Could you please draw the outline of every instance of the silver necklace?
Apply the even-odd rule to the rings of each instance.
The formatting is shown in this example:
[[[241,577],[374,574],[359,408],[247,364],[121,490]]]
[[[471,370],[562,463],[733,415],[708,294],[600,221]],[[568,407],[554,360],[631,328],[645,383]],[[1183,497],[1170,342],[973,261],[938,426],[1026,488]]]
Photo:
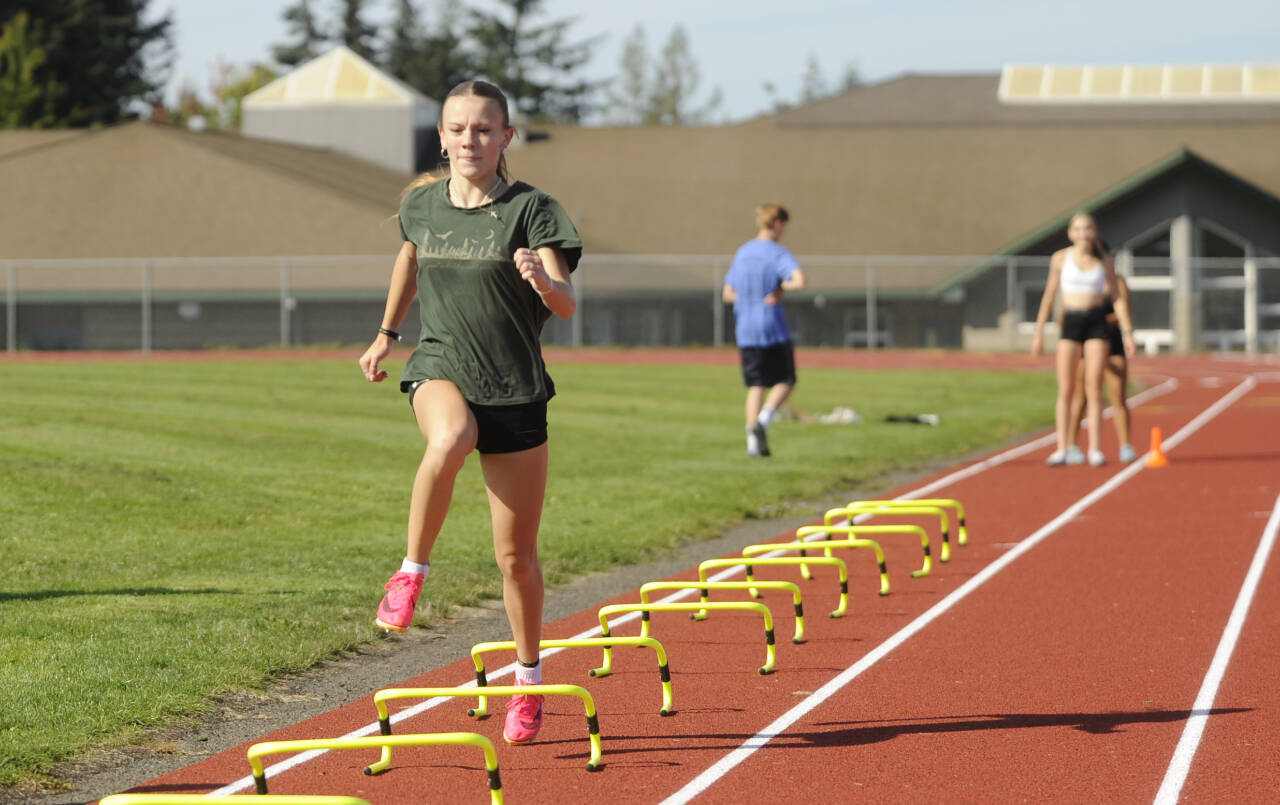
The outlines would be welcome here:
[[[495,180],[490,186],[480,201],[473,207],[464,206],[454,192],[454,187],[451,180],[449,184],[449,197],[454,206],[461,209],[472,209],[484,206],[488,202],[493,202],[492,195],[503,182],[501,176],[495,176]]]

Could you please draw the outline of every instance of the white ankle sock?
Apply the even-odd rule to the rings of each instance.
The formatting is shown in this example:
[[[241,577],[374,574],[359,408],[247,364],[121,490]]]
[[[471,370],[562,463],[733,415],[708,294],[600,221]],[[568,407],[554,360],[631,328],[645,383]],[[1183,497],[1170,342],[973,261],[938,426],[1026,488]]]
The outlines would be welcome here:
[[[763,426],[767,428],[770,424],[776,412],[777,411],[773,408],[766,406],[761,409],[761,410],[756,420]]]
[[[429,562],[423,563],[415,563],[405,558],[399,571],[412,574],[421,574],[425,580],[430,571],[430,566]]]
[[[515,671],[515,677],[521,684],[530,685],[535,685],[542,684],[542,671],[540,659],[535,666],[529,667],[525,665],[521,662],[517,660]]]

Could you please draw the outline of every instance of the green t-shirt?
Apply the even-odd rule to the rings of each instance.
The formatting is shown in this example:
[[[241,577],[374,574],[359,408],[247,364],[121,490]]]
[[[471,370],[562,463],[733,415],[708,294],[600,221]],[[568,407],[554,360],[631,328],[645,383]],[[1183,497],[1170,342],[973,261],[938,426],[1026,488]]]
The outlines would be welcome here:
[[[413,189],[405,198],[398,215],[403,238],[417,246],[417,274],[421,327],[420,341],[407,362],[402,377],[402,389],[415,380],[444,378],[456,384],[469,402],[484,405],[512,405],[546,400],[554,395],[554,386],[541,357],[540,332],[551,314],[528,282],[522,280],[512,257],[518,248],[558,247],[565,254],[570,272],[576,269],[583,248],[580,237],[565,211],[552,197],[522,182],[516,182],[490,204],[471,209],[456,208],[448,199],[446,180]]]

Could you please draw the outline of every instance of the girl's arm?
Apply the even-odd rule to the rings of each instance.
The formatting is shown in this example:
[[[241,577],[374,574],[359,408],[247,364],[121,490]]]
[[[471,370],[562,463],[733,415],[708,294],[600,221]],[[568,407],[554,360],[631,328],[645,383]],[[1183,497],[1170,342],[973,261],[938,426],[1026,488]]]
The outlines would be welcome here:
[[[1108,279],[1112,292],[1113,305],[1122,333],[1126,357],[1132,357],[1136,352],[1130,308],[1130,295],[1126,280],[1115,272],[1113,262],[1107,261],[1105,265],[1108,272]]]
[[[513,257],[522,277],[539,295],[544,305],[560,318],[570,318],[576,310],[577,300],[571,281],[567,262],[562,251],[555,247],[540,247],[535,251],[525,248],[518,249]]]
[[[397,331],[402,323],[417,291],[416,270],[416,247],[411,241],[405,241],[395,260],[388,295],[381,326],[382,329]],[[380,332],[359,360],[359,364],[369,382],[381,382],[388,374],[377,367],[380,361],[388,355],[395,340],[390,336]]]
[[[1033,355],[1038,355],[1042,353],[1042,329],[1051,314],[1054,302],[1057,294],[1063,257],[1061,252],[1054,254],[1050,266],[1049,276],[1037,315],[1031,350]]]

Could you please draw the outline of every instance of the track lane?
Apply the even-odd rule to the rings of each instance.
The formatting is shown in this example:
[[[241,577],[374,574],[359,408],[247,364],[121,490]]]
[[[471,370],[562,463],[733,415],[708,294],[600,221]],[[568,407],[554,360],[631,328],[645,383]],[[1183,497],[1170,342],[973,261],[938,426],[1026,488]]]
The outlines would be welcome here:
[[[1183,656],[1210,653],[1237,592],[1229,580],[1241,578],[1257,541],[1235,499],[1221,513],[1203,507],[1204,469],[1195,463],[1197,445],[1210,447],[1220,460],[1232,460],[1217,447],[1240,428],[1222,416],[1170,455],[1170,468],[1143,472],[1017,561],[1016,571],[994,579],[915,640],[899,649],[777,740],[784,748],[821,747],[819,753],[761,751],[695,801],[724,803],[742,797],[754,781],[788,774],[789,793],[800,799],[839,790],[885,802],[1150,801],[1189,709],[1203,666]],[[1214,561],[1206,563],[1204,537],[1217,523],[1226,527],[1212,542]],[[796,767],[849,770],[842,775],[796,775]],[[1193,608],[1186,628],[1171,630],[1170,616]],[[1159,512],[1145,506],[1160,500]]]
[[[530,747],[510,748],[500,744],[501,715],[478,725],[460,714],[465,705],[444,706],[412,719],[396,731],[475,729],[497,742],[509,801],[588,801],[606,791],[620,802],[655,802],[787,708],[801,692],[816,689],[853,656],[868,650],[1004,552],[1006,544],[1045,520],[1044,511],[1092,487],[1108,471],[1079,468],[1054,478],[1056,486],[1022,505],[1012,502],[1004,486],[1045,470],[1040,453],[1004,465],[1005,481],[985,474],[956,485],[956,495],[966,503],[975,537],[969,548],[953,548],[954,562],[938,566],[931,578],[911,581],[904,572],[919,565],[919,546],[887,546],[896,590],[889,598],[874,597],[874,571],[851,558],[851,617],[845,621],[828,621],[823,613],[834,605],[834,580],[827,574],[803,585],[812,638],[806,647],[790,646],[790,601],[784,596],[769,599],[778,619],[779,673],[767,678],[752,674],[764,655],[758,619],[718,613],[706,624],[691,624],[676,615],[657,616],[654,632],[671,654],[678,716],[662,720],[656,714],[658,695],[651,653],[618,650],[619,672],[613,677],[585,682],[585,669],[598,663],[598,654],[548,658],[548,679],[586,685],[598,696],[607,770],[592,776],[581,770],[587,754],[580,708],[552,703],[544,740]],[[272,791],[357,794],[378,802],[464,800],[484,794],[479,764],[464,752],[445,758],[436,750],[400,750],[392,770],[379,778],[364,778],[358,771],[370,759],[334,752],[273,780]],[[232,782],[247,772],[242,748],[147,784],[152,791],[172,786],[204,791]],[[269,737],[273,738],[341,734],[372,719],[373,708],[367,699]],[[1164,401],[1159,411],[1141,414],[1144,425],[1156,416],[1168,417],[1170,425],[1186,420],[1199,399],[1220,396],[1221,390],[1202,389]],[[471,678],[470,662],[464,660],[408,682],[417,685],[453,684]],[[589,629],[595,618],[585,613],[548,626],[546,635],[560,637]],[[832,757],[824,750],[822,758],[788,766],[788,788],[798,769],[816,761],[825,765]],[[635,600],[634,591],[613,600]]]

